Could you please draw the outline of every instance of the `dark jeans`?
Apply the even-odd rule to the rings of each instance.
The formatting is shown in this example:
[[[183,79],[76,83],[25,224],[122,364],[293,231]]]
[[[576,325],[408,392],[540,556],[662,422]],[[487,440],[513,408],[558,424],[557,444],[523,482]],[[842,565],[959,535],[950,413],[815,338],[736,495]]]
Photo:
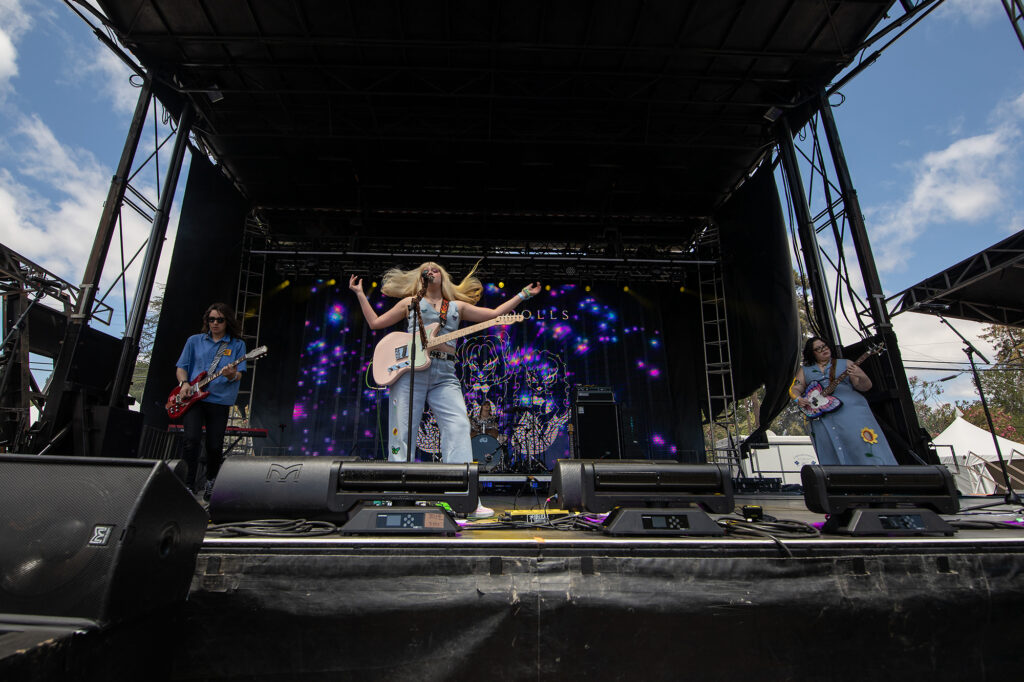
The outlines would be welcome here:
[[[186,484],[190,489],[195,490],[200,448],[200,442],[204,440],[203,427],[205,423],[206,480],[214,480],[223,461],[223,443],[229,415],[230,406],[200,401],[193,405],[185,414],[183,418],[184,435],[183,456],[187,467]]]

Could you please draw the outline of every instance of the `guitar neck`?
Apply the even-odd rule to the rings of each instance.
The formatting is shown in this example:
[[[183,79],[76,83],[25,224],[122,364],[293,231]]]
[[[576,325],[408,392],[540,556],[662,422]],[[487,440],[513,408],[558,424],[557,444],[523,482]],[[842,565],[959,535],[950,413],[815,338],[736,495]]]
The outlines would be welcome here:
[[[494,319],[482,322],[439,336],[433,338],[428,341],[427,348],[428,350],[435,347],[490,327],[500,324],[507,324],[508,320]]]
[[[234,367],[247,359],[245,356],[240,358],[219,369],[216,373],[211,376],[207,376],[196,385],[196,388],[201,388],[203,387],[217,378],[228,368]]]
[[[848,363],[848,368],[833,380],[823,392],[827,395],[831,395],[834,390],[838,387],[842,380],[848,376],[852,369],[852,365],[858,365],[877,351],[870,350],[864,353],[860,356],[852,363]]]

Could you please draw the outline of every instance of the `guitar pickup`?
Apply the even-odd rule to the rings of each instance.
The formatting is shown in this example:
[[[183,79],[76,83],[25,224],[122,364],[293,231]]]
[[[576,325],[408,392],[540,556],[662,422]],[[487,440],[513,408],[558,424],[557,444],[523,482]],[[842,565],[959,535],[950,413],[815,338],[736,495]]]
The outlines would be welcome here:
[[[406,359],[408,355],[408,346],[402,346],[395,349],[395,357],[396,361],[400,361]]]

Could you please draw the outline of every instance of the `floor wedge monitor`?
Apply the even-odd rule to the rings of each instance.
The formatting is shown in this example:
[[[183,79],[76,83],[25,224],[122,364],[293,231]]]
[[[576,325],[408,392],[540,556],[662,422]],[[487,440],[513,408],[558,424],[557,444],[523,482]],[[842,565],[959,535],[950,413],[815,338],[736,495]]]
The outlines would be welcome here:
[[[21,624],[95,626],[125,619],[186,597],[208,520],[204,510],[162,461],[129,459],[0,455],[0,623]]]

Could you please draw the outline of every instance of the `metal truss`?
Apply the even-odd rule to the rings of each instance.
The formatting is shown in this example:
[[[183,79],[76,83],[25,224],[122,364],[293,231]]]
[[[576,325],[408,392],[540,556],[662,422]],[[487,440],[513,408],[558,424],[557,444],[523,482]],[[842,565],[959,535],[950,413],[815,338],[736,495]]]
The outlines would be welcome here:
[[[140,93],[118,165],[113,175],[80,287],[67,287],[64,315],[66,319],[64,335],[41,406],[40,419],[8,441],[8,447],[21,451],[75,454],[102,454],[110,409],[124,410],[129,402],[128,391],[174,193],[188,140],[192,110],[188,105],[176,122],[153,96],[152,81],[134,61],[114,43],[113,39],[71,3],[67,3],[93,30],[96,35],[136,73],[131,78]],[[82,367],[113,365],[110,352],[119,346],[121,355],[110,369],[115,379],[90,382],[81,380]],[[90,328],[90,322],[100,321],[110,325],[114,308],[122,310],[123,338],[119,339]],[[140,220],[149,224],[148,236],[133,244],[126,223]],[[107,258],[116,259],[119,270],[104,292],[99,287]],[[139,270],[134,292],[129,293],[128,274],[136,266]],[[89,3],[76,4],[103,19]],[[134,451],[135,442],[124,445]],[[120,296],[119,305],[111,302]]]
[[[1019,41],[1024,49],[1024,2],[1021,0],[1001,0],[1004,8],[1012,24]]]
[[[467,243],[441,243],[431,240],[409,240],[397,251],[393,241],[383,240],[379,243],[363,244],[357,249],[319,239],[315,249],[307,242],[275,239],[272,248],[252,253],[271,257],[277,272],[288,277],[326,277],[349,273],[372,276],[382,267],[391,267],[397,262],[439,261],[447,264],[465,263],[467,269],[478,260],[482,260],[485,268],[500,275],[576,281],[612,281],[683,282],[703,261],[691,241],[671,244],[643,243],[622,239],[616,232],[610,240],[592,243],[559,241],[494,241]]]
[[[920,312],[929,312],[927,304],[940,303],[944,315],[973,320],[984,319],[994,324],[1023,327],[1024,323],[1024,303],[1019,295],[1005,297],[1008,301],[1016,299],[1014,303],[995,304],[972,299],[970,288],[985,280],[993,280],[1002,273],[1009,276],[1007,287],[1016,287],[1021,277],[1012,277],[1011,271],[1024,272],[1024,231],[953,266],[902,292],[890,297],[886,302],[892,304],[891,314],[923,308]]]

